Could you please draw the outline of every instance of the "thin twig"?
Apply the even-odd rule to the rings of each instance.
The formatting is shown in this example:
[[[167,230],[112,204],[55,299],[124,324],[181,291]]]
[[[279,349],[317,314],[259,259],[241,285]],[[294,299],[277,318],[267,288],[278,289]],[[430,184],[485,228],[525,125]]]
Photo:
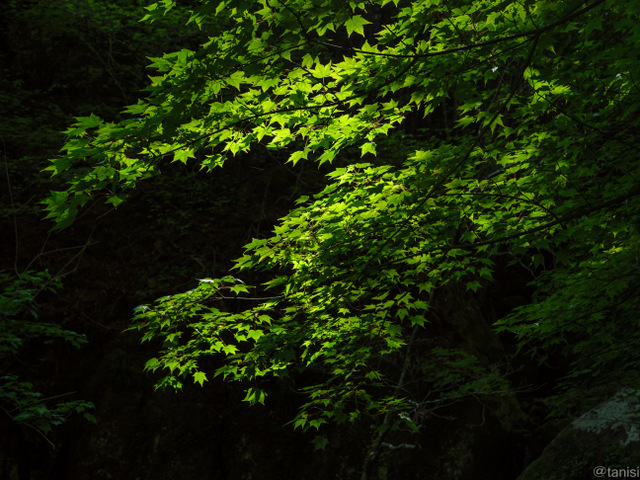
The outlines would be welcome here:
[[[3,140],[4,159],[6,179],[8,187],[8,193],[10,202],[13,221],[14,227],[14,239],[15,243],[14,254],[14,270],[17,275],[20,276],[18,268],[19,246],[19,238],[17,220],[16,210],[12,192],[12,188],[8,166],[8,162],[5,142]]]

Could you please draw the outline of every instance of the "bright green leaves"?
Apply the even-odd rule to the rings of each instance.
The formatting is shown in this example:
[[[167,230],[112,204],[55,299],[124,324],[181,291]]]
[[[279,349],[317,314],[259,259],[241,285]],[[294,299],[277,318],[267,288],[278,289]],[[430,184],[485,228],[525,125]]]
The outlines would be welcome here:
[[[66,133],[71,136],[77,136],[92,128],[97,128],[101,127],[104,123],[100,118],[92,114],[88,117],[80,117],[77,119],[78,121],[73,127],[69,129]]]
[[[228,364],[218,369],[215,374],[240,381],[250,381],[266,375],[279,374],[289,363],[283,355],[268,355],[278,346],[262,338],[270,332],[282,331],[267,312],[281,297],[277,296],[259,299],[250,296],[251,288],[235,277],[229,276],[220,279],[201,279],[197,287],[184,293],[161,298],[152,306],[141,306],[136,309],[135,322],[132,328],[144,331],[143,340],[160,339],[163,345],[161,355],[148,361],[144,368],[153,371],[164,368],[165,376],[157,385],[165,387],[181,388],[185,377],[191,377],[193,382],[201,385],[208,380],[205,372],[200,369],[200,358],[220,354],[227,357]],[[231,314],[220,311],[216,306],[223,302],[254,302],[261,301],[260,313],[246,312]],[[249,389],[246,401],[264,403],[264,392]],[[251,354],[246,357],[240,354],[241,349],[246,350],[247,346],[252,346]]]
[[[206,375],[204,372],[198,371],[193,374],[194,383],[199,383],[201,387],[207,379]]]
[[[266,395],[264,391],[260,389],[254,388],[248,388],[246,392],[246,397],[242,400],[248,402],[252,405],[257,403],[264,404],[265,399]]]
[[[88,194],[77,194],[70,198],[68,192],[52,191],[49,197],[42,202],[46,210],[49,212],[45,218],[50,218],[56,221],[55,229],[63,229],[69,226],[75,221],[79,208],[83,207],[91,198]]]
[[[161,352],[146,368],[166,372],[159,385],[177,387],[187,378],[201,386],[207,379],[201,358],[216,355],[223,363],[214,374],[246,384],[249,403],[264,402],[263,377],[284,378],[308,367],[322,373],[301,390],[309,398],[292,424],[305,429],[382,413],[405,414],[417,400],[392,393],[401,375],[393,366],[410,357],[414,333],[429,328],[430,299],[450,283],[478,293],[491,279],[497,260],[505,258],[530,271],[538,292],[535,305],[519,309],[500,325],[525,337],[557,344],[584,331],[602,333],[606,343],[617,337],[601,325],[606,315],[621,319],[625,334],[636,341],[630,321],[637,279],[634,274],[640,170],[635,144],[639,125],[637,41],[638,10],[632,1],[609,6],[599,1],[570,6],[540,2],[435,2],[426,0],[354,2],[292,0],[288,2],[203,2],[194,8],[193,22],[217,18],[222,29],[197,51],[184,50],[152,59],[155,73],[145,99],[125,111],[133,117],[113,125],[90,115],[70,128],[62,156],[52,160],[48,172],[69,177],[67,191],[53,193],[46,202],[49,216],[65,227],[97,192],[116,207],[137,182],[156,173],[163,162],[193,162],[210,171],[231,157],[259,146],[281,151],[290,162],[339,163],[328,176],[325,189],[298,200],[297,207],[281,219],[270,237],[251,240],[235,267],[237,271],[262,270],[271,276],[264,295],[233,277],[203,280],[189,292],[166,297],[136,313],[136,326],[145,338],[162,341]],[[449,351],[435,351],[412,371],[422,371],[431,384],[465,396],[460,383],[481,392],[504,386],[469,357],[460,358]],[[151,20],[173,5],[162,1],[149,8]],[[571,354],[594,353],[587,340]],[[433,360],[443,372],[423,367]],[[469,366],[473,379],[460,373]]]
[[[152,59],[150,67],[156,71],[145,100],[127,108],[125,112],[136,117],[110,125],[93,115],[82,119],[69,131],[64,156],[54,159],[48,169],[55,175],[64,174],[68,180],[67,198],[74,204],[67,214],[50,201],[49,217],[59,222],[59,228],[68,225],[76,210],[86,202],[85,196],[104,193],[113,205],[124,197],[119,192],[154,174],[159,164],[168,161],[186,162],[195,159],[208,169],[222,164],[227,156],[249,151],[255,145],[262,144],[275,149],[291,148],[293,163],[302,158],[316,160],[320,163],[332,162],[341,151],[352,144],[363,142],[363,153],[375,153],[374,138],[402,120],[402,106],[395,101],[374,102],[357,110],[364,98],[373,94],[401,68],[393,59],[345,56],[341,61],[326,60],[326,49],[311,48],[305,34],[286,28],[300,23],[293,11],[318,20],[317,29],[326,32],[330,25],[343,22],[350,35],[363,34],[365,25],[371,24],[360,13],[353,15],[346,10],[313,6],[303,2],[281,5],[251,3],[237,4],[231,9],[218,9],[227,2],[205,2],[195,9],[193,19],[208,15],[230,15],[229,30],[211,38],[198,52],[185,49]],[[160,2],[148,7],[152,21],[172,7],[172,3]],[[362,77],[362,66],[368,71],[384,72],[384,76],[373,75],[367,78]]]
[[[369,153],[374,155],[375,157],[376,153],[376,148],[375,143],[371,142],[370,143],[366,143],[361,146],[361,155],[364,156]]]
[[[347,30],[348,35],[350,36],[354,33],[364,36],[364,26],[372,23],[365,19],[360,15],[356,15],[351,18],[345,22],[345,26]]]
[[[178,150],[174,152],[174,161],[177,161],[186,164],[189,158],[195,158],[195,153],[193,150],[189,149],[181,149],[183,150]]]
[[[148,21],[152,22],[156,20],[160,19],[170,11],[176,4],[176,0],[160,0],[156,2],[149,5],[145,8],[148,12],[140,21]]]

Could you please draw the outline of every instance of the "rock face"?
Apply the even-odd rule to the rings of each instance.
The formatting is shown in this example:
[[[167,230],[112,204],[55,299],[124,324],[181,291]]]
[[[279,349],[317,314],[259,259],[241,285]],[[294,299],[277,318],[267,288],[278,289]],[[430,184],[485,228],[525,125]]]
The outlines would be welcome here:
[[[577,419],[561,432],[545,449],[540,457],[529,465],[523,473],[519,476],[517,480],[579,480],[597,478],[611,479],[616,478],[640,478],[640,388],[625,388],[608,400],[600,404]]]

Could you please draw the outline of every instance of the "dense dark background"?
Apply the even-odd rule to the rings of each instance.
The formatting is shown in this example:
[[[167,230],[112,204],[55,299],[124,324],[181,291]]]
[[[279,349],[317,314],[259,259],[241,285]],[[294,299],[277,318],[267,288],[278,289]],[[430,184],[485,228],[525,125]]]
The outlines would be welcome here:
[[[15,276],[27,270],[46,271],[63,280],[63,290],[41,294],[35,299],[42,319],[86,335],[88,343],[78,350],[61,341],[29,340],[18,357],[2,363],[4,369],[30,379],[45,396],[88,400],[95,404],[96,425],[76,416],[47,435],[54,448],[36,431],[14,423],[0,411],[0,479],[217,479],[358,478],[372,434],[368,424],[328,431],[331,443],[324,452],[314,452],[310,439],[283,425],[292,418],[300,399],[285,385],[273,385],[267,406],[247,408],[240,389],[213,380],[200,389],[189,385],[180,393],[153,391],[154,377],[141,372],[146,360],[153,355],[155,345],[141,344],[135,333],[126,332],[133,307],[161,296],[193,287],[198,277],[223,275],[251,238],[265,233],[292,204],[297,195],[317,190],[325,173],[308,166],[286,167],[276,153],[261,152],[239,157],[211,176],[185,165],[168,166],[162,175],[142,185],[132,199],[114,211],[95,204],[68,230],[52,233],[38,203],[56,186],[42,171],[64,142],[63,132],[77,116],[93,114],[116,121],[123,107],[135,101],[146,84],[148,58],[181,48],[196,48],[204,33],[184,25],[188,7],[175,8],[164,23],[140,24],[142,1],[37,0],[9,2],[0,13],[0,138],[2,142],[0,205],[0,269]],[[510,362],[511,382],[518,393],[502,399],[460,402],[429,423],[416,448],[384,453],[369,476],[373,478],[436,478],[515,479],[568,420],[546,420],[550,409],[543,400],[551,394],[566,365],[552,356],[542,365],[513,357],[512,338],[498,338],[489,328],[493,321],[529,299],[528,272],[504,265],[497,272],[495,285],[479,297],[452,289],[441,296],[436,309],[443,321],[432,326],[431,338],[496,362]]]

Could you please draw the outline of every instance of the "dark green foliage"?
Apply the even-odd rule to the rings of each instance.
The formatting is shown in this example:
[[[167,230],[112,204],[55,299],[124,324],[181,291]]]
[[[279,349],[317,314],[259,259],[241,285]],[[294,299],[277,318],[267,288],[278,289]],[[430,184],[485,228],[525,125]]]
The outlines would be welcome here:
[[[36,218],[41,214],[37,202],[55,186],[40,173],[48,157],[54,155],[64,137],[61,131],[72,119],[72,115],[96,113],[109,118],[118,118],[123,103],[132,101],[147,80],[144,68],[148,56],[161,54],[178,44],[195,46],[204,37],[196,28],[184,27],[189,14],[185,8],[177,8],[154,27],[138,22],[143,15],[145,2],[128,0],[109,2],[86,0],[34,1],[8,0],[0,13],[3,27],[0,31],[0,104],[3,114],[0,120],[0,138],[1,160],[0,215],[5,218],[1,226],[4,268],[11,268],[16,274],[0,273],[0,404],[7,417],[44,435],[75,413],[80,413],[92,421],[91,403],[76,400],[69,390],[59,390],[60,377],[66,374],[56,370],[70,347],[78,347],[87,343],[85,337],[66,328],[69,323],[78,328],[79,319],[42,318],[41,313],[50,311],[48,301],[60,299],[60,280],[46,271],[47,266],[60,275],[69,272],[80,254],[61,268],[56,261],[70,251],[67,245],[60,246],[57,239],[45,238]]]
[[[89,420],[96,421],[89,411],[94,407],[91,403],[84,401],[73,401],[59,402],[61,395],[46,397],[32,382],[23,380],[12,372],[18,368],[21,354],[31,341],[42,340],[50,345],[57,339],[78,347],[86,342],[84,336],[62,328],[57,324],[43,321],[39,318],[36,297],[42,292],[56,293],[60,287],[60,281],[50,276],[47,272],[26,272],[16,279],[6,273],[0,273],[0,282],[2,289],[0,296],[0,370],[3,374],[0,378],[0,407],[13,421],[33,428],[43,435],[48,434],[51,428],[62,423],[72,414],[81,413]]]

